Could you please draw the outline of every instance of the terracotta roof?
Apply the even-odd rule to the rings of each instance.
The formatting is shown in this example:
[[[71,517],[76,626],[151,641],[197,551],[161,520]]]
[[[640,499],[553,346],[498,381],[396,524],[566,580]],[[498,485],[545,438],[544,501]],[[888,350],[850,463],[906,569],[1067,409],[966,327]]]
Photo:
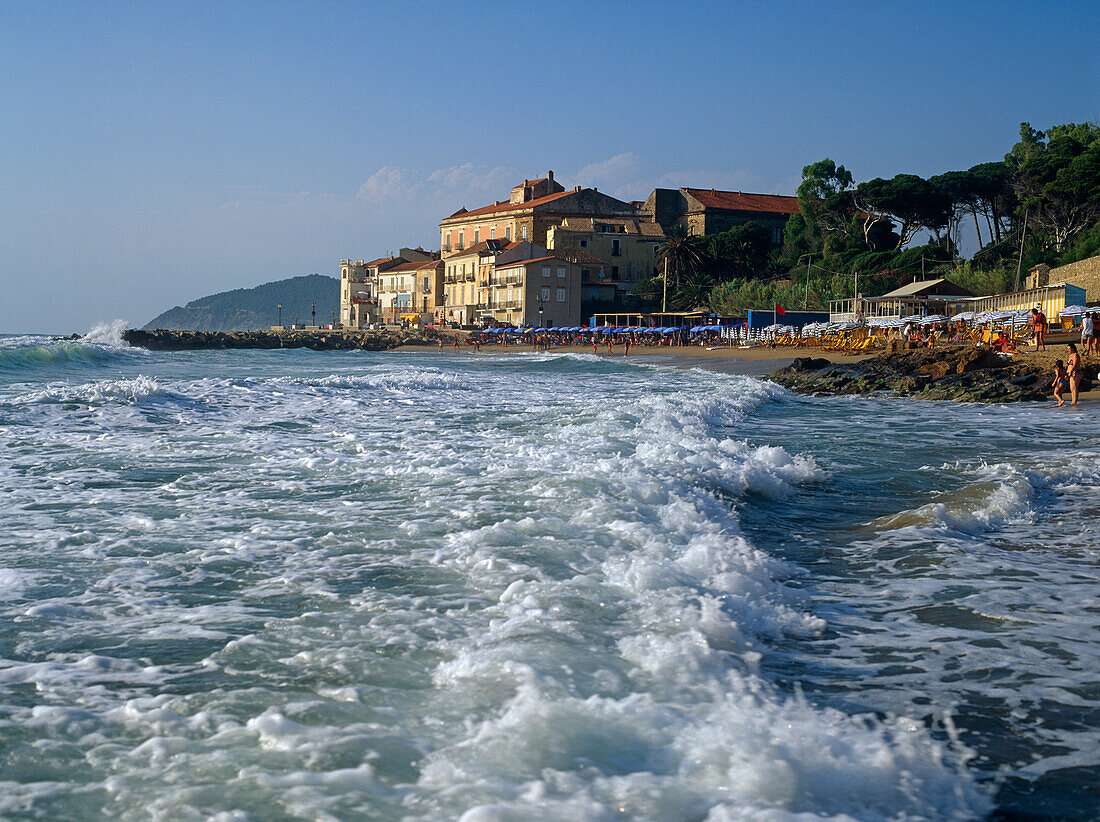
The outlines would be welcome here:
[[[626,235],[637,235],[657,237],[663,237],[663,231],[658,223],[629,217],[601,217],[597,218],[587,217],[566,217],[562,224],[561,228],[567,231],[602,233],[597,231],[597,224],[618,225],[623,226],[624,230],[621,234]],[[608,236],[614,236],[619,232],[610,232]]]
[[[726,191],[685,188],[683,189],[706,207],[725,210],[769,213],[794,214],[799,212],[797,197],[791,196],[758,194]]]
[[[443,261],[437,259],[435,260],[431,260],[417,264],[417,270],[422,270],[438,268],[443,265]]]
[[[418,262],[410,262],[406,261],[386,270],[384,274],[397,274],[417,270],[424,263]]]
[[[381,258],[368,262],[363,265],[366,267],[374,267],[384,263],[390,262],[394,260],[400,259],[401,258],[390,256],[392,257]]]
[[[607,265],[607,263],[599,258],[589,253],[579,249],[571,248],[564,248],[560,249],[555,249],[555,253],[561,257],[571,262],[586,265]]]
[[[469,211],[461,210],[447,218],[443,222],[459,217],[478,216],[493,213],[521,210],[551,202],[574,193],[576,191],[562,191],[542,197],[519,203],[503,202]]]
[[[557,260],[561,262],[571,262],[558,254],[526,260],[520,260],[502,265],[501,267],[511,267],[517,265],[526,265],[532,263],[553,260]]]

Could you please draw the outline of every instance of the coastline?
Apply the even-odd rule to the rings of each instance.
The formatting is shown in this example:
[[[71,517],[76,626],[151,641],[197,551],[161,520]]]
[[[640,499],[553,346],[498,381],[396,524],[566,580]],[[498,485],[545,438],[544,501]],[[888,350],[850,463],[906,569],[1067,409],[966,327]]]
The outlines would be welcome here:
[[[786,347],[769,348],[761,347],[747,349],[723,347],[710,349],[699,346],[665,347],[634,347],[627,358],[620,349],[609,355],[605,345],[594,356],[609,359],[619,359],[678,368],[698,368],[723,373],[765,379],[775,372],[788,367],[798,358],[805,357],[826,360],[832,365],[849,365],[875,358],[881,351],[855,354],[811,348],[793,349]],[[436,345],[404,345],[388,350],[392,353],[436,354],[445,357],[538,353],[532,345],[487,345],[478,350],[471,346],[444,347],[441,353]],[[1024,351],[1016,355],[1016,362],[1053,373],[1053,361],[1066,355],[1053,345],[1046,351]],[[554,346],[545,353],[592,355],[592,346]],[[1079,394],[1081,404],[1091,405],[1100,402],[1100,384]],[[1045,401],[1053,402],[1053,396],[1048,392]],[[1067,392],[1065,408],[1070,408]]]

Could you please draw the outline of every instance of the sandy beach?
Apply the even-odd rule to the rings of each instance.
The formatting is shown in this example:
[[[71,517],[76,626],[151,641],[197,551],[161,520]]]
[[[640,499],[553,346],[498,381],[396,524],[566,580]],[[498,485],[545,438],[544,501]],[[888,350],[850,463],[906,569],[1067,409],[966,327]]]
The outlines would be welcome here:
[[[633,346],[629,355],[630,360],[679,367],[696,368],[760,378],[787,366],[797,357],[823,358],[836,363],[855,362],[876,355],[882,351],[854,354],[813,348],[767,347],[740,348],[691,346],[671,347]],[[458,356],[476,354],[503,354],[534,353],[534,347],[527,345],[484,345],[479,350],[472,346],[464,345],[458,347],[443,347],[442,356]],[[1067,358],[1065,345],[1050,345],[1045,351],[1025,350],[1013,355],[1026,362],[1039,364],[1053,376],[1054,360]],[[592,345],[580,346],[555,346],[547,350],[552,353],[571,353],[592,355]],[[395,352],[441,353],[436,346],[403,346]],[[1092,403],[1100,401],[1100,387],[1080,393],[1080,401]],[[616,346],[613,354],[608,354],[605,346],[600,346],[595,356],[620,358],[624,357],[622,346]],[[1094,358],[1085,358],[1086,365],[1095,365]]]

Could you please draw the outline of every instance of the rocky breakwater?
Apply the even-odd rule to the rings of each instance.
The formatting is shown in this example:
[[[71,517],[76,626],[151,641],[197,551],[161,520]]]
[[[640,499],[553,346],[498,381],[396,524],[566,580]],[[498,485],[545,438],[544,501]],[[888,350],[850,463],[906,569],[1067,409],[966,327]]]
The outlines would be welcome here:
[[[260,349],[307,348],[314,350],[363,350],[378,351],[413,345],[438,345],[439,335],[434,331],[413,332],[380,330],[347,331],[343,330],[292,330],[217,332],[130,329],[123,332],[122,338],[132,346],[161,351],[184,350]]]
[[[1051,376],[1043,365],[1001,355],[984,348],[955,346],[930,349],[907,350],[894,343],[885,353],[854,362],[834,363],[822,358],[798,358],[789,366],[769,375],[769,379],[800,393],[825,395],[885,393],[929,399],[997,403],[1048,399]],[[1095,377],[1095,369],[1087,370],[1087,377]]]

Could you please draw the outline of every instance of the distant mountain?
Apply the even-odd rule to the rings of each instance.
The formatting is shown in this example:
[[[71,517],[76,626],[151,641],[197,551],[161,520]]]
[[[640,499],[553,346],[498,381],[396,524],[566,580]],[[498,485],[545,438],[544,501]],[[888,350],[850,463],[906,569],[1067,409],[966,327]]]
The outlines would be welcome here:
[[[328,276],[312,274],[268,283],[249,289],[237,289],[212,295],[195,300],[182,307],[175,307],[161,314],[145,325],[145,329],[209,331],[233,331],[262,330],[279,323],[278,305],[282,304],[282,320],[285,325],[293,324],[296,317],[301,324],[312,323],[311,306],[316,302],[316,318],[319,325],[332,323],[332,310],[339,311],[339,280]]]

